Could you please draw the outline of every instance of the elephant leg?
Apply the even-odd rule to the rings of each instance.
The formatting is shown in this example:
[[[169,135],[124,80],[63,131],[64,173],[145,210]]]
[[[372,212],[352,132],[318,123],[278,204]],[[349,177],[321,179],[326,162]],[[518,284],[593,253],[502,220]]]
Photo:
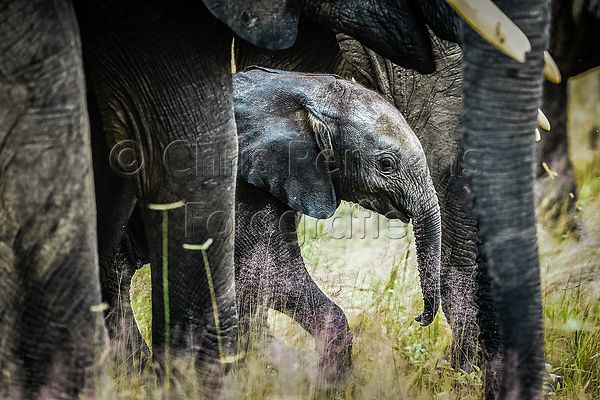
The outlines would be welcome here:
[[[135,271],[143,266],[143,261],[135,252],[130,235],[123,235],[119,244],[111,258],[100,260],[102,295],[103,300],[107,305],[105,312],[105,321],[111,341],[111,348],[115,357],[119,360],[119,364],[126,363],[129,368],[139,369],[145,365],[150,352],[140,332],[134,316],[130,298],[130,291],[131,281]]]
[[[465,189],[465,180],[461,177],[451,177],[448,181],[448,185],[442,200],[443,245],[442,275],[441,284],[442,308],[451,326],[453,335],[452,348],[452,366],[470,372],[473,366],[483,367],[486,372],[486,390],[489,396],[499,390],[502,359],[500,342],[501,336],[495,313],[494,303],[490,295],[490,289],[484,262],[478,258],[477,239],[478,235],[476,219],[470,194]]]
[[[137,326],[130,303],[129,291],[132,277],[136,270],[143,266],[142,261],[136,256],[128,235],[123,235],[117,247],[109,258],[101,258],[100,262],[102,297],[107,306],[105,313],[105,321],[113,347],[118,352],[124,350],[124,354],[129,360],[132,355],[144,358],[148,352]]]
[[[320,358],[318,375],[322,388],[345,381],[351,367],[352,338],[345,315],[341,309],[320,290],[307,271],[301,254],[296,231],[296,212],[291,210],[267,192],[249,184],[238,178],[236,193],[237,209],[235,258],[236,256],[236,288],[240,310],[240,321],[255,320],[256,314],[260,325],[268,307],[290,316],[315,338]]]
[[[315,338],[319,359],[319,387],[326,387],[344,382],[351,368],[352,344],[352,335],[349,330],[347,319],[341,308],[325,295],[311,278],[302,259],[297,259],[286,262],[284,258],[278,260],[276,264],[271,267],[272,274],[267,274],[268,278],[262,280],[262,286],[261,293],[265,294],[266,305],[291,317]]]
[[[473,365],[479,365],[478,352],[478,340],[479,332],[477,318],[478,314],[477,291],[477,250],[476,246],[477,238],[477,231],[475,218],[472,212],[472,204],[467,193],[464,188],[464,179],[456,176],[448,176],[444,179],[438,179],[438,182],[445,182],[445,187],[440,191],[440,206],[442,218],[442,250],[441,283],[442,309],[451,327],[453,335],[451,358],[453,367],[467,371],[471,371]]]
[[[489,286],[487,295],[491,296],[500,333],[502,368],[496,371],[486,370],[486,389],[489,398],[514,399],[541,399],[544,346],[538,250],[536,239],[533,180],[534,152],[534,140],[532,134],[536,126],[537,109],[541,106],[543,75],[543,51],[547,46],[550,1],[530,0],[525,4],[519,1],[504,0],[497,3],[517,25],[521,27],[531,43],[531,50],[524,63],[518,63],[483,42],[476,32],[466,29],[463,36],[465,149],[475,149],[485,155],[482,159],[482,173],[470,176],[469,187],[473,195],[480,239],[478,245],[482,269]],[[490,390],[489,373],[501,374],[500,392]],[[489,84],[482,79],[491,72],[496,78]],[[486,334],[495,326],[480,325],[480,329]]]
[[[231,92],[231,34],[225,26],[212,17],[201,3],[187,7],[172,7],[164,2],[133,2],[125,4],[110,1],[78,3],[78,16],[81,22],[84,48],[92,89],[99,100],[99,108],[104,126],[108,127],[112,145],[134,146],[139,169],[134,176],[150,261],[152,277],[152,353],[168,385],[173,358],[192,358],[205,385],[207,396],[218,396],[225,358],[236,350],[237,316],[234,281],[234,217],[237,140]],[[199,247],[210,239],[212,243],[206,251],[207,263]],[[132,16],[125,25],[113,14]],[[118,169],[129,165],[126,160],[118,159]]]
[[[237,318],[233,266],[233,182],[231,177],[215,177],[214,181],[221,181],[206,191],[191,181],[190,187],[184,190],[166,186],[157,187],[151,201],[142,200],[146,207],[142,214],[149,252],[152,275],[152,331],[154,356],[167,369],[171,358],[189,355],[191,349],[204,377],[208,391],[218,390],[222,374],[221,365],[227,357],[236,352],[237,328]],[[219,128],[211,140],[224,142],[223,147],[230,150],[236,146],[231,133],[235,130],[232,119],[230,123]],[[189,199],[185,207],[161,210],[155,208],[177,204],[173,198]],[[206,252],[206,256],[195,248],[206,243],[210,239],[212,243]]]
[[[559,85],[545,81],[543,99],[543,110],[552,124],[552,130],[548,133],[542,133],[542,141],[536,144],[538,155],[536,175],[537,176],[536,187],[538,195],[536,199],[538,216],[548,227],[559,227],[564,230],[572,230],[576,227],[574,221],[571,217],[568,221],[560,221],[564,213],[571,214],[575,211],[577,188],[572,164],[569,157],[568,147],[567,124],[568,80],[564,79]],[[542,165],[543,161],[551,169],[559,174],[555,177],[549,176]]]
[[[107,307],[105,311],[105,321],[111,341],[111,347],[115,356],[135,368],[144,364],[149,352],[135,322],[129,299],[129,288],[132,276],[141,265],[141,261],[135,255],[128,236],[125,231],[136,202],[136,194],[133,180],[129,179],[125,171],[113,170],[114,160],[124,155],[119,147],[109,150],[106,139],[106,135],[98,108],[97,100],[90,90],[87,101],[90,122],[97,214],[98,249],[102,298]]]
[[[503,358],[502,351],[502,335],[501,330],[497,316],[494,301],[491,295],[491,285],[489,281],[489,273],[486,262],[480,262],[477,277],[478,286],[477,293],[478,311],[477,318],[480,329],[479,339],[481,346],[485,384],[485,399],[495,399],[500,390],[502,379]]]
[[[21,0],[2,3],[0,10],[0,128],[0,294],[0,398],[34,398],[69,399],[81,397],[95,398],[94,378],[103,379],[101,366],[94,364],[106,346],[106,335],[98,305],[101,303],[96,250],[96,226],[89,130],[85,106],[84,83],[77,23],[69,1]]]
[[[236,275],[236,292],[238,292],[238,314],[239,318],[238,327],[238,349],[243,353],[248,351],[257,343],[263,342],[266,338],[271,338],[267,318],[267,307],[261,301],[260,292],[253,290],[247,290],[237,291],[237,282],[247,280],[247,277],[242,274],[239,278]],[[257,286],[252,289],[258,289]]]
[[[478,339],[479,331],[477,319],[478,309],[476,298],[477,285],[476,280],[477,264],[461,264],[454,262],[448,262],[448,264],[442,263],[441,285],[442,303],[442,309],[451,327],[453,336],[451,350],[451,363],[453,367],[469,372],[474,365],[479,365],[478,350]]]
[[[243,265],[236,273],[236,285],[238,290],[241,341],[245,347],[250,347],[257,336],[261,337],[267,333],[266,310],[270,308],[283,313],[295,320],[311,335],[315,338],[319,355],[319,376],[321,386],[325,387],[342,382],[346,379],[352,364],[352,335],[349,330],[346,316],[340,307],[325,295],[311,278],[301,258],[292,257],[285,251],[276,250],[277,256],[271,257],[271,250],[264,250],[265,257],[261,257]]]

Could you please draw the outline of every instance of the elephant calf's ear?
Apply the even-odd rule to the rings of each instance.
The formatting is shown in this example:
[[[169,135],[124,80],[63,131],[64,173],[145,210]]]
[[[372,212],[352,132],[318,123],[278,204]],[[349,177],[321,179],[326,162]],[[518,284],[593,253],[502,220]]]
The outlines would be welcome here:
[[[318,146],[322,153],[326,156],[328,161],[333,161],[333,146],[332,142],[331,133],[324,122],[322,121],[309,109],[307,112],[307,119],[311,129],[315,137],[315,140]]]
[[[321,155],[321,149],[331,147],[331,139],[326,133],[318,136],[324,147],[317,144],[317,137],[311,128],[304,111],[293,113],[293,115],[275,115],[262,110],[254,105],[250,107],[244,107],[236,101],[236,120],[239,138],[239,152],[238,175],[249,183],[266,190],[294,210],[316,218],[328,218],[335,212],[337,202],[333,184],[327,164],[327,159]],[[296,118],[301,113],[303,118]]]

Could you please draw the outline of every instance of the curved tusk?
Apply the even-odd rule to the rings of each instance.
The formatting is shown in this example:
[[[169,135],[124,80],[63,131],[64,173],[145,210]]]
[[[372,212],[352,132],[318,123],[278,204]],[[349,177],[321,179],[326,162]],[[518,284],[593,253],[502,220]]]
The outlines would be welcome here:
[[[544,51],[544,74],[547,80],[553,83],[557,84],[561,83],[562,77],[559,69],[556,63],[548,51]]]
[[[446,0],[449,5],[481,36],[487,41],[503,53],[517,61],[521,62],[525,62],[526,55],[531,51],[531,45],[527,37],[519,27],[513,22],[490,0]]]
[[[551,126],[549,121],[543,112],[539,109],[538,108],[537,121],[538,125],[541,129],[545,131],[549,131],[551,130]]]
[[[537,142],[541,141],[541,134],[538,128],[535,128],[535,141]]]

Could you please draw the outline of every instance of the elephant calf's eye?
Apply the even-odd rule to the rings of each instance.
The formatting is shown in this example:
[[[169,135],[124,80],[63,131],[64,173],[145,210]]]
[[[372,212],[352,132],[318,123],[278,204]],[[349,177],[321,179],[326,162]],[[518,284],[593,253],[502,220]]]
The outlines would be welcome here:
[[[393,159],[390,157],[384,157],[380,159],[380,168],[382,172],[388,174],[393,172],[395,168],[395,164]]]

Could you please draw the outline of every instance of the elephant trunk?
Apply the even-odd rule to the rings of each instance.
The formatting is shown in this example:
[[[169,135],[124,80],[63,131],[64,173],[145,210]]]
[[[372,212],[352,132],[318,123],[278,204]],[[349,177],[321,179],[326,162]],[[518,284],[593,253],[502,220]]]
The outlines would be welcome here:
[[[464,79],[464,136],[466,150],[482,153],[480,173],[470,176],[470,188],[474,198],[480,236],[479,253],[481,280],[490,284],[480,287],[482,301],[490,303],[494,311],[484,314],[485,323],[480,324],[486,361],[486,398],[515,399],[540,399],[541,393],[544,360],[540,284],[535,219],[533,178],[534,154],[533,150],[537,111],[541,102],[543,75],[543,53],[548,39],[549,0],[518,1],[514,0],[502,0],[495,3],[525,32],[531,43],[531,51],[522,65],[498,52],[486,43],[472,29],[465,29],[463,41]]]
[[[413,213],[413,227],[415,238],[415,242],[417,253],[417,259],[424,304],[424,311],[415,318],[422,326],[427,326],[433,321],[440,304],[440,274],[441,252],[441,222],[440,209],[434,192],[432,199],[417,213]]]

